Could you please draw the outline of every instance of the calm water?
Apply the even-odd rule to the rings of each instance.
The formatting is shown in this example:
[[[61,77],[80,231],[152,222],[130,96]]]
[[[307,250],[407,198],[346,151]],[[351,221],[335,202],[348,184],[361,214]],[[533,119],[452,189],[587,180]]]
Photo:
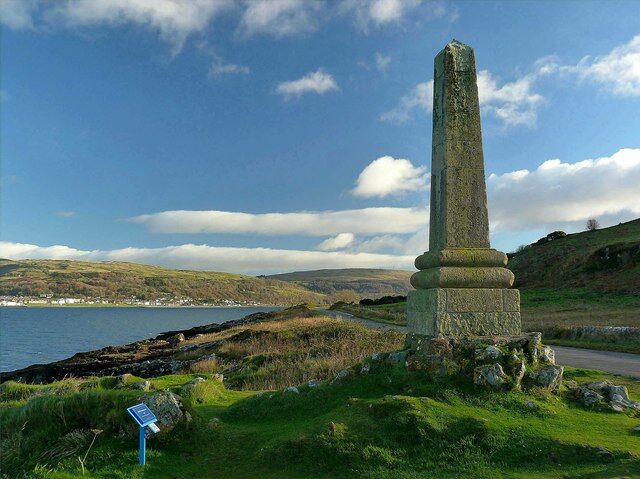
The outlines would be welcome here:
[[[279,308],[265,307],[209,308],[47,308],[4,307],[0,309],[0,371],[7,371],[25,367],[37,363],[46,363],[66,358],[78,352],[94,350],[111,345],[124,344],[154,336],[162,332],[237,319],[257,311],[271,311]]]

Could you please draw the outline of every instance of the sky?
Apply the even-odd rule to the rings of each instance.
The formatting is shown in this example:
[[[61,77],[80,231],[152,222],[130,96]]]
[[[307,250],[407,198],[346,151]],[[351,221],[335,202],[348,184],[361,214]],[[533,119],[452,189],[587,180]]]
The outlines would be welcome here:
[[[0,0],[0,184],[1,190],[0,257],[132,261],[171,267],[262,274],[323,268],[370,267],[413,269],[413,259],[428,248],[433,58],[452,38],[471,45],[476,52],[492,247],[509,252],[554,230],[581,231],[590,217],[607,226],[640,217],[640,1],[573,2],[457,2],[406,0],[58,0]]]

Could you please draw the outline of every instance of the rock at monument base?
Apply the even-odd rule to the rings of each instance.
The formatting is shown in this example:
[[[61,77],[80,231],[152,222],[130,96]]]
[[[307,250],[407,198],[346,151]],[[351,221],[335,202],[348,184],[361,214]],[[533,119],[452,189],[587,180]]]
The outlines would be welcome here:
[[[407,324],[409,332],[429,336],[450,335],[454,336],[487,335],[501,335],[520,334],[521,327],[519,290],[513,289],[471,288],[433,288],[409,291],[407,302]]]
[[[558,391],[562,382],[563,368],[553,364],[553,355],[549,347],[542,344],[540,333],[527,333],[515,336],[452,336],[430,337],[419,335],[409,335],[408,342],[411,352],[407,360],[408,369],[416,371],[422,371],[432,374],[467,377],[477,385],[496,390],[509,390],[524,387],[539,387],[553,391]]]
[[[567,385],[571,391],[574,398],[580,402],[584,406],[596,408],[609,409],[618,412],[622,412],[628,409],[640,411],[640,402],[632,401],[629,397],[627,389],[624,385],[616,386],[607,381],[596,382],[579,385],[575,382]]]

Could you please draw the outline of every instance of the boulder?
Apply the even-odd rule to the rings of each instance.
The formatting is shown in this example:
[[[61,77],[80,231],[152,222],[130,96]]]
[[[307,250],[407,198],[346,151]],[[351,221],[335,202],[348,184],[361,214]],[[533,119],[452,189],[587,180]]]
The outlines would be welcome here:
[[[387,358],[387,361],[393,364],[403,364],[406,362],[409,351],[410,350],[402,350],[398,351],[395,351],[389,354]]]
[[[555,353],[551,347],[549,346],[543,346],[539,351],[539,352],[538,356],[540,361],[553,365],[555,365]]]
[[[364,363],[361,368],[360,371],[360,373],[361,375],[365,375],[369,373],[371,368],[371,365],[368,363]]]
[[[133,379],[133,375],[129,373],[125,373],[116,377],[116,382],[115,387],[118,388],[122,388],[127,386],[131,384]]]
[[[299,394],[299,391],[297,387],[293,386],[290,386],[286,388],[285,387],[284,391],[290,393]]]
[[[409,370],[441,375],[465,377],[477,384],[481,383],[493,388],[504,389],[517,389],[524,385],[526,387],[535,386],[548,388],[554,391],[559,391],[563,370],[554,364],[555,356],[552,349],[541,342],[541,334],[536,332],[517,335],[495,336],[449,336],[427,337],[411,333],[407,338],[407,346],[411,348],[406,364]]]
[[[170,432],[179,422],[184,421],[188,422],[191,421],[191,416],[185,409],[182,402],[182,398],[178,395],[170,391],[166,390],[141,399],[154,413],[158,419],[157,425],[160,429],[160,434]]]
[[[144,381],[139,381],[133,384],[132,383],[132,388],[140,390],[147,392],[151,389],[151,385],[150,381],[146,380],[142,380]]]
[[[552,391],[558,391],[562,383],[562,380],[564,368],[561,366],[551,365],[542,368],[532,375],[532,378],[537,385],[551,390]]]
[[[321,385],[320,381],[313,379],[307,382],[308,387],[311,388],[315,388]]]
[[[350,373],[349,369],[344,369],[340,371],[339,371],[331,382],[331,384],[333,384],[342,380],[346,379],[352,373]]]
[[[502,351],[497,347],[493,345],[488,345],[485,350],[480,350],[477,358],[481,361],[492,361],[494,362],[503,356]]]
[[[196,377],[182,386],[182,390],[185,392],[188,392],[195,388],[198,385],[205,382],[206,381],[204,378],[200,377]]]
[[[505,373],[502,367],[499,363],[495,363],[487,366],[481,366],[477,367],[474,373],[474,384],[489,387],[495,389],[503,389],[509,382],[509,378]]]

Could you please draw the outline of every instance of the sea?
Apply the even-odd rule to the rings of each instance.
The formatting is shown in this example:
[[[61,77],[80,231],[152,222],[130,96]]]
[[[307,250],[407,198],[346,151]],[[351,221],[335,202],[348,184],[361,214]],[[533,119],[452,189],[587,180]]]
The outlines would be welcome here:
[[[67,358],[78,352],[89,351],[112,345],[120,345],[155,336],[163,332],[238,319],[252,313],[280,309],[273,307],[177,307],[173,308],[125,307],[0,307],[0,371],[9,371],[26,367],[33,364],[47,363]]]

